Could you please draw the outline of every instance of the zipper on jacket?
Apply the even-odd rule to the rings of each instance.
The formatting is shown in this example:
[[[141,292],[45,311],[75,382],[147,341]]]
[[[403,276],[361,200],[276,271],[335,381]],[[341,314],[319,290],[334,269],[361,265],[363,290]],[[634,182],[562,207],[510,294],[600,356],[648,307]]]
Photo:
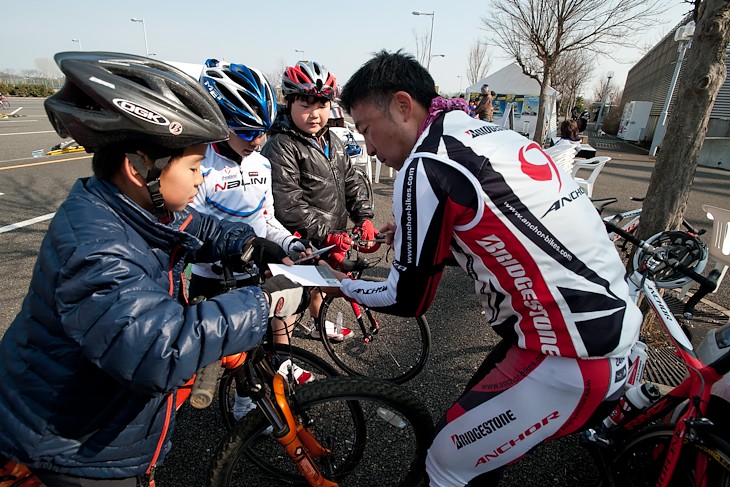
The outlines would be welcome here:
[[[154,478],[156,464],[165,441],[169,428],[173,407],[173,393],[169,393],[167,397],[167,402],[165,414],[165,418],[162,431],[156,447],[155,452],[146,473],[148,477],[148,487],[155,487],[156,485]],[[170,260],[169,279],[170,283],[169,294],[173,296],[174,287],[173,283],[174,277],[173,272],[175,257],[180,246],[178,244],[171,253]],[[179,229],[184,230],[192,220],[192,214],[188,216]],[[181,272],[181,280],[183,287],[185,283]]]

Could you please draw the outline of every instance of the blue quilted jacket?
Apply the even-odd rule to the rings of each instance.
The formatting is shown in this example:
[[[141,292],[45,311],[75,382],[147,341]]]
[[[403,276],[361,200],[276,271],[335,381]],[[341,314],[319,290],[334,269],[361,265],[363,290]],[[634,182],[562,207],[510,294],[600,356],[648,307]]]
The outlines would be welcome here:
[[[117,190],[114,185],[92,178],[78,181],[52,221],[41,246],[29,290],[21,310],[0,343],[0,451],[29,465],[84,477],[103,478],[125,478],[144,474],[155,456],[159,464],[170,447],[169,439],[173,429],[175,389],[185,383],[197,370],[223,356],[249,349],[261,339],[267,324],[268,306],[259,288],[242,288],[189,308],[180,304],[181,274],[188,260],[217,261],[224,255],[235,252],[253,233],[250,227],[203,216],[192,210],[177,213],[172,223],[164,225]]]

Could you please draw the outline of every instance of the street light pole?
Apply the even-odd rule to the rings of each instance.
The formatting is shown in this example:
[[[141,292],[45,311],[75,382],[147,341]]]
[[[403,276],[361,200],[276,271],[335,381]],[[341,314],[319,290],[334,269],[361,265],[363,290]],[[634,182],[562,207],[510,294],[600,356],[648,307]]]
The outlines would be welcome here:
[[[79,51],[83,51],[82,46],[80,39],[74,39],[76,38],[72,39],[72,42],[74,42],[78,43],[79,47]]]
[[[301,59],[299,60],[304,60],[304,55],[305,51],[303,50],[295,49],[294,52],[299,53],[301,53]]]
[[[145,54],[148,58],[150,55],[150,51],[149,53],[148,45],[145,22],[143,18],[131,18],[130,20],[133,22],[141,22],[143,27],[144,40],[145,44]]]
[[[412,14],[417,16],[422,15],[431,17],[431,29],[429,37],[429,44],[427,64],[427,70],[430,70],[431,52],[432,46],[435,10],[430,13],[417,11],[412,11]]]
[[[609,94],[610,84],[611,78],[613,77],[614,73],[611,71],[607,73],[607,82],[605,90],[601,100],[601,103],[598,114],[595,128],[596,132],[601,128],[603,117],[605,102],[606,99]]]
[[[461,75],[457,75],[458,79],[459,77],[460,83],[459,90],[459,94],[461,94],[462,86],[463,76]]]
[[[681,68],[686,51],[690,47],[695,28],[695,22],[691,21],[684,26],[678,28],[675,32],[674,40],[679,42],[678,49],[679,53],[678,57],[663,108],[657,123],[649,153],[649,156],[655,156],[665,134],[668,111]]]

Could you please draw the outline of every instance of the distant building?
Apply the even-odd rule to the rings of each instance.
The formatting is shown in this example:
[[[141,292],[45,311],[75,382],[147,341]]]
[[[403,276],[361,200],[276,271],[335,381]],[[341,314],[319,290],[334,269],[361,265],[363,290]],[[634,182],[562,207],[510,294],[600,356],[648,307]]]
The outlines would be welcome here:
[[[678,57],[678,43],[674,39],[674,34],[677,28],[689,22],[692,18],[688,16],[666,35],[657,45],[632,67],[628,74],[620,109],[623,111],[625,105],[632,101],[648,101],[652,102],[645,140],[650,142],[653,138],[656,126],[664,105]],[[712,110],[705,141],[698,160],[700,165],[730,169],[730,79],[726,79],[717,96]],[[678,90],[676,87],[667,113],[671,114]],[[730,45],[726,53],[726,65],[730,73]],[[691,45],[685,56],[685,63],[691,52]],[[684,65],[680,71],[678,85],[683,75]]]

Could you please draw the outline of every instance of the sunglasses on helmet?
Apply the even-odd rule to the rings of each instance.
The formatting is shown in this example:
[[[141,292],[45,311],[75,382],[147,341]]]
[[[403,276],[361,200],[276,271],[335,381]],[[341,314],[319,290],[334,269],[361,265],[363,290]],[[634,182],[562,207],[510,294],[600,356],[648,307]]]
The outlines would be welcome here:
[[[330,100],[334,99],[335,93],[335,89],[331,86],[325,85],[318,88],[317,84],[311,83],[304,83],[300,85],[304,94],[317,96],[324,97]]]
[[[233,132],[242,139],[246,141],[250,141],[258,138],[264,135],[267,132],[260,130],[237,130]]]

